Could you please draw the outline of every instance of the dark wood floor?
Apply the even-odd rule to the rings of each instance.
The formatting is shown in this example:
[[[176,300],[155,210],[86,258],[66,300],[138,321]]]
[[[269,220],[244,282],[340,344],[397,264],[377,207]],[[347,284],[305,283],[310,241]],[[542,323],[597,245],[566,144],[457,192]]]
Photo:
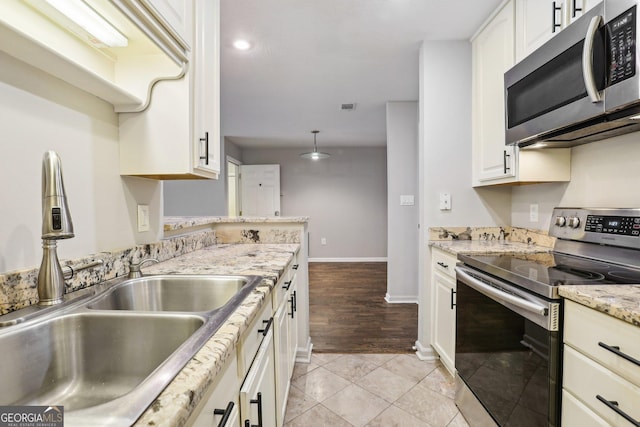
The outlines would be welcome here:
[[[411,352],[417,337],[417,326],[418,308],[417,304],[388,304],[385,299],[387,284],[387,264],[383,262],[367,263],[314,263],[309,264],[310,333],[314,352],[365,353],[394,353]]]

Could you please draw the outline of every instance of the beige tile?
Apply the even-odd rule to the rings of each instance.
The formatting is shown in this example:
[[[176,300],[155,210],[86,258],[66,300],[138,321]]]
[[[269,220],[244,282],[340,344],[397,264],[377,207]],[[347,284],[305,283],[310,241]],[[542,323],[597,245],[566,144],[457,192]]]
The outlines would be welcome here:
[[[457,413],[459,414],[449,423],[447,427],[469,427],[469,425],[466,420],[461,413]]]
[[[390,402],[393,402],[404,394],[409,390],[416,385],[416,381],[396,374],[382,367],[376,369],[364,377],[355,382],[363,388]]]
[[[357,354],[356,356],[362,359],[380,366],[398,356],[397,354]]]
[[[397,356],[382,366],[389,370],[397,374],[418,382],[425,378],[429,374],[441,363],[438,361],[422,361],[414,354],[403,354]]]
[[[285,423],[307,411],[319,403],[314,398],[306,394],[296,386],[291,385],[288,398],[285,419]]]
[[[341,357],[345,356],[345,354],[329,353],[312,353],[311,359],[311,363],[313,363],[317,365],[322,366]]]
[[[316,369],[319,365],[316,364],[312,362],[308,363],[306,363],[296,362],[294,368],[292,376],[292,379],[294,379],[307,374]]]
[[[363,377],[376,369],[378,365],[356,355],[346,355],[343,357],[339,358],[324,365],[323,367],[340,376],[350,381],[355,381]]]
[[[440,366],[432,371],[426,378],[421,381],[421,383],[431,389],[452,399],[455,397],[455,380],[443,366]]]
[[[354,427],[350,423],[345,420],[322,405],[319,404],[295,418],[285,424],[285,427],[299,427],[320,426],[343,427]]]
[[[395,405],[416,417],[428,423],[434,427],[444,427],[453,420],[454,417],[458,414],[458,410],[453,400],[441,394],[430,389],[421,383],[419,383],[394,403]]]
[[[403,410],[397,407],[392,405],[371,421],[365,426],[370,427],[431,427],[429,424],[422,421]]]
[[[309,373],[295,379],[292,384],[306,394],[318,401],[321,402],[351,384],[349,381],[333,373],[322,367],[318,367]]]
[[[352,384],[324,401],[323,405],[355,426],[359,427],[365,425],[379,414],[390,405],[389,403],[355,384]]]

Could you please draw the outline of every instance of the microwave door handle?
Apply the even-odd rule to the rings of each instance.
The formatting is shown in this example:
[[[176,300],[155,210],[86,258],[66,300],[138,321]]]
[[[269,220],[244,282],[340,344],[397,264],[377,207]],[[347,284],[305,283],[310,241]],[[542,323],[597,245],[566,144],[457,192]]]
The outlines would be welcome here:
[[[585,38],[582,55],[582,63],[583,77],[588,96],[590,97],[592,103],[597,103],[602,101],[602,97],[598,89],[594,78],[592,57],[593,59],[593,48],[596,35],[602,21],[602,16],[599,15],[592,18],[589,24]]]

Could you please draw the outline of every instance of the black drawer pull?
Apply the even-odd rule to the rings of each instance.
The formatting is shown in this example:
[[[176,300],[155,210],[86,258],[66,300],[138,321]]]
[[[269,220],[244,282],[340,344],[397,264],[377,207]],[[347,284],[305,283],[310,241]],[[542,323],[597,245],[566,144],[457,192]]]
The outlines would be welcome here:
[[[448,264],[446,264],[443,262],[437,262],[437,264],[443,268],[448,269]]]
[[[214,409],[214,415],[222,415],[222,418],[219,423],[217,427],[224,427],[226,424],[231,414],[232,410],[234,406],[234,402],[230,401],[227,406],[226,409]]]
[[[262,323],[267,325],[266,326],[264,329],[260,329],[259,328],[258,333],[260,333],[264,336],[266,336],[271,326],[273,321],[273,317],[272,317],[268,320],[263,320]]]
[[[635,358],[620,351],[620,347],[618,346],[610,346],[602,342],[598,342],[598,345],[615,354],[634,364],[638,366],[640,366],[640,360],[636,359]]]
[[[296,312],[297,312],[297,295],[295,290],[294,289],[292,297],[293,299],[293,311]]]
[[[610,401],[606,399],[600,395],[596,395],[596,398],[603,403],[612,410],[624,418],[628,421],[633,425],[637,427],[640,427],[640,422],[636,420],[622,410],[618,406],[618,401]]]
[[[208,132],[205,132],[205,137],[203,138],[199,138],[200,142],[204,142],[205,144],[205,154],[206,155],[198,157],[202,160],[205,160],[205,165],[209,165],[209,143]]]
[[[287,291],[288,291],[291,285],[292,281],[287,281],[287,283],[286,281],[282,287],[284,289]]]
[[[299,266],[299,264],[296,264],[292,266],[293,271],[294,270],[298,270]]]
[[[561,23],[556,23],[556,14],[557,12],[562,10],[562,7],[560,7],[556,6],[555,0],[552,4],[552,33],[555,33],[557,28],[558,29],[562,27]]]
[[[452,311],[456,305],[456,303],[454,301],[454,297],[456,293],[456,291],[452,288],[450,289],[451,293],[451,302],[450,307]]]
[[[252,399],[250,400],[250,404],[257,404],[258,406],[258,423],[257,427],[263,427],[263,423],[262,404],[262,393],[258,391],[257,395],[257,399]],[[248,420],[244,422],[246,424]]]

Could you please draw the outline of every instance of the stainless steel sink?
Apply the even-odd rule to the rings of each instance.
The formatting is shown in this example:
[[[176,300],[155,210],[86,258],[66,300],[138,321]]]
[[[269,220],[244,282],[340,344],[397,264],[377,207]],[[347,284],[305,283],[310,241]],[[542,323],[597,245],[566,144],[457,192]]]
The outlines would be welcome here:
[[[15,312],[0,319],[5,325],[0,330],[0,379],[0,405],[64,405],[66,426],[106,425],[132,425],[162,391],[261,281],[259,276],[150,276],[130,280],[118,279],[101,285],[98,294],[44,309],[40,315],[38,311]]]
[[[162,275],[158,276],[149,276],[128,280],[112,288],[101,297],[89,305],[90,309],[113,310],[167,311],[188,312],[199,312],[215,310],[223,306],[248,283],[247,277],[239,276],[210,276],[188,275]]]

